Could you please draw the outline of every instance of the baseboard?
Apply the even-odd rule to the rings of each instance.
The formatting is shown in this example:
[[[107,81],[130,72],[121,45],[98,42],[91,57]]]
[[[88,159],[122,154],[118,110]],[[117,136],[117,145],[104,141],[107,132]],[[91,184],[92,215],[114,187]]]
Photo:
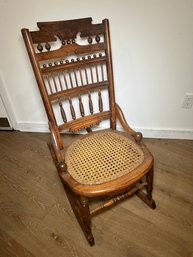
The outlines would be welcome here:
[[[176,139],[186,139],[193,140],[193,129],[170,129],[148,128],[142,128],[136,127],[138,128],[133,128],[137,131],[139,131],[142,133],[144,137],[149,138],[157,138]],[[45,121],[45,123],[40,123],[22,122],[18,122],[17,125],[18,130],[28,132],[49,132],[48,125]],[[104,129],[104,127],[98,127],[98,129]],[[121,126],[116,129],[121,130],[122,130]]]
[[[17,124],[17,128],[19,131],[26,132],[49,132],[48,123],[44,122],[45,123],[37,123],[39,122],[34,123],[28,122],[18,122]]]
[[[136,131],[140,131],[143,135],[144,137],[149,138],[157,138],[174,139],[184,139],[193,140],[193,129],[166,129],[142,128],[135,128]]]

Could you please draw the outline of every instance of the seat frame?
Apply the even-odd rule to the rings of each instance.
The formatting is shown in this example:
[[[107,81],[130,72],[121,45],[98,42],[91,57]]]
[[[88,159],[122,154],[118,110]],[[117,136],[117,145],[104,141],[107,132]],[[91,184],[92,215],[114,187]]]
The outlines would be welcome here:
[[[47,114],[51,138],[51,142],[47,143],[60,178],[64,186],[66,193],[75,215],[90,245],[94,245],[95,243],[91,228],[91,218],[95,215],[109,208],[113,205],[135,194],[150,207],[153,209],[156,207],[155,202],[152,198],[153,182],[153,156],[147,148],[142,142],[142,134],[133,130],[128,124],[119,105],[115,102],[113,73],[110,38],[109,25],[108,19],[104,19],[101,24],[92,24],[92,18],[86,18],[74,20],[51,22],[43,22],[37,23],[39,31],[30,31],[27,29],[22,29],[22,33],[37,82]],[[95,185],[87,185],[78,183],[68,172],[67,166],[65,162],[65,152],[68,146],[63,144],[61,136],[61,132],[68,130],[75,132],[85,128],[88,133],[94,133],[90,127],[95,125],[105,118],[110,119],[110,128],[116,132],[116,121],[118,119],[123,129],[129,136],[133,137],[136,143],[142,150],[144,154],[144,160],[142,164],[130,173],[111,181]],[[107,79],[99,82],[97,77],[97,83],[92,77],[92,83],[86,85],[68,88],[59,92],[55,83],[56,92],[52,92],[52,87],[49,94],[46,88],[45,76],[50,87],[47,72],[50,72],[51,76],[62,70],[73,69],[78,68],[78,61],[83,68],[83,63],[102,66],[104,62],[106,66]],[[50,60],[67,57],[73,54],[77,55],[92,52],[97,52],[104,51],[105,55],[94,56],[94,58],[90,58],[74,61],[63,63],[52,65],[46,63]],[[91,90],[97,90],[98,94],[99,113],[94,114],[92,109]],[[104,112],[101,94],[102,87],[107,88],[109,97],[109,110]],[[104,202],[93,210],[90,210],[90,202],[92,199],[101,196],[108,196],[108,200]],[[60,125],[58,125],[52,105],[57,100],[64,123]],[[81,97],[85,92],[88,94],[89,100],[90,115],[86,117]],[[66,114],[62,102],[65,97],[69,102],[71,115],[73,120],[68,122],[66,118]],[[81,118],[76,118],[75,110],[71,98],[71,97],[78,96]],[[79,31],[81,38],[88,37],[88,45],[80,46],[74,41]],[[59,38],[63,45],[58,49],[54,50],[50,50],[51,46],[50,42],[55,42]],[[100,37],[101,33],[104,37],[104,41],[100,43]],[[94,35],[97,43],[93,45],[93,37]],[[47,53],[42,48],[44,43]],[[36,45],[39,52],[34,50]],[[45,62],[42,67],[41,62]],[[104,77],[103,71],[101,76]]]

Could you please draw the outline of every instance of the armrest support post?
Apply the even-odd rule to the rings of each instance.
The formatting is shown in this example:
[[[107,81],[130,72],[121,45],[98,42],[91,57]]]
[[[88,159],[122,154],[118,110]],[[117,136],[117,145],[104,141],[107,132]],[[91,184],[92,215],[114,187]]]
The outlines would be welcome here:
[[[61,151],[63,149],[63,145],[60,137],[59,139],[57,133],[57,128],[54,129],[54,128],[51,122],[48,122],[51,136],[51,145],[53,152],[55,161],[58,168],[61,172],[65,172],[67,167],[65,162],[64,157]]]
[[[128,124],[120,107],[117,103],[116,106],[116,116],[120,122],[123,128],[129,135],[133,136],[136,142],[140,142],[142,140],[142,136],[143,137],[141,132],[137,132],[132,129]]]

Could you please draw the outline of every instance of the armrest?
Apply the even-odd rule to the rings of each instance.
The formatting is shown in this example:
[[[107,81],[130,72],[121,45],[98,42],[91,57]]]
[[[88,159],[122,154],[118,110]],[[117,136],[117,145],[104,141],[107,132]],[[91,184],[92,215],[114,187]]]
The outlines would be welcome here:
[[[133,136],[136,142],[140,142],[142,140],[142,136],[143,137],[141,132],[137,132],[132,129],[128,124],[120,107],[118,104],[115,105],[116,109],[116,116],[120,122],[125,131],[130,135]]]
[[[53,158],[55,162],[55,163],[59,169],[60,172],[65,172],[66,170],[66,166],[65,162],[64,157],[61,150],[63,149],[63,145],[61,140],[57,134],[57,128],[54,128],[54,127],[51,122],[48,122],[51,136],[51,144],[48,146],[52,148],[51,150]],[[54,153],[54,157],[53,155]]]

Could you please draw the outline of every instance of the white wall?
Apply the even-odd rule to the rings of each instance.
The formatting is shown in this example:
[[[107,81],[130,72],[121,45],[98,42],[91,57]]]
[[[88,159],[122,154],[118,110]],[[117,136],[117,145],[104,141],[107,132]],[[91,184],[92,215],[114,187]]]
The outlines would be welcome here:
[[[44,130],[47,120],[41,100],[26,52],[20,30],[24,27],[36,29],[36,21],[60,20],[87,17],[93,17],[93,22],[99,22],[104,18],[110,18],[116,96],[117,102],[121,104],[128,122],[135,128],[141,128],[146,136],[193,138],[193,110],[182,109],[181,106],[185,93],[193,93],[193,0],[122,0],[116,1],[108,0],[88,1],[90,0],[77,1],[57,0],[53,1],[43,0],[19,0],[15,1],[7,0],[0,0],[0,33],[1,37],[0,52],[0,72],[3,76],[3,80],[14,110],[18,128],[25,130]]]

